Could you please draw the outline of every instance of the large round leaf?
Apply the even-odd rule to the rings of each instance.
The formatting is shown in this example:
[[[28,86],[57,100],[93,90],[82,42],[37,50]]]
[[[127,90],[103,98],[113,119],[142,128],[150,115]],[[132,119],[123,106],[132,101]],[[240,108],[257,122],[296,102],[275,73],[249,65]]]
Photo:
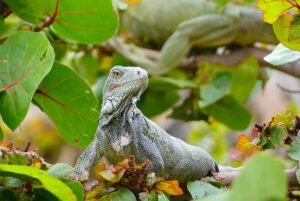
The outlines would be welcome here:
[[[230,199],[232,201],[241,201],[239,200],[249,201],[282,200],[286,200],[287,186],[287,179],[284,173],[283,168],[283,164],[272,156],[265,153],[257,155],[250,160],[249,161],[239,177],[237,178],[232,187]]]
[[[202,109],[217,120],[223,123],[232,129],[237,130],[242,130],[246,129],[249,125],[251,121],[251,113],[248,111],[234,98],[232,96],[226,95],[221,99],[214,103]]]
[[[42,109],[51,119],[57,127],[61,135],[65,140],[74,145],[82,148],[87,146],[93,138],[96,130],[99,113],[96,108],[97,106],[97,101],[92,91],[85,81],[69,68],[59,63],[55,62],[51,71],[42,82],[37,91],[34,97],[34,99]]]
[[[14,165],[0,164],[0,175],[3,176],[15,177],[21,179],[21,180],[25,179],[37,179],[42,185],[38,185],[34,186],[37,188],[41,188],[45,189],[50,192],[54,195],[60,200],[65,201],[77,201],[76,197],[68,186],[58,179],[50,176],[49,177],[47,172],[33,167],[23,166]]]
[[[265,153],[262,153],[255,156],[248,161],[245,167],[239,176],[235,181],[229,191],[219,194],[219,196],[212,196],[205,199],[201,199],[201,201],[280,201],[289,200],[286,198],[287,192],[287,178],[284,173],[283,164],[273,156]]]
[[[102,196],[99,200],[100,201],[122,201],[120,200],[125,201],[136,201],[136,199],[134,195],[129,189],[125,188],[121,187],[123,188],[121,188],[117,191],[115,191],[106,195]]]
[[[48,73],[53,65],[54,57],[54,52],[49,42],[42,34],[30,32],[21,31],[8,38],[0,47],[0,104],[0,112],[3,119],[8,126],[13,130],[17,127],[24,118],[27,112],[34,93],[41,81]]]
[[[69,0],[4,0],[16,14],[24,20],[39,26],[41,29],[45,25],[51,25],[51,28],[61,37],[69,41],[87,44],[92,43],[99,43],[106,40],[116,32],[118,25],[118,18],[113,8],[111,0],[75,0],[77,1]]]
[[[300,39],[295,37],[293,37],[291,38],[290,36],[292,29],[293,26],[291,24],[295,17],[287,13],[279,17],[277,21],[273,24],[273,29],[276,36],[281,43],[285,46],[293,50],[295,50],[299,51],[300,49]],[[299,33],[299,31],[296,31],[296,33]]]

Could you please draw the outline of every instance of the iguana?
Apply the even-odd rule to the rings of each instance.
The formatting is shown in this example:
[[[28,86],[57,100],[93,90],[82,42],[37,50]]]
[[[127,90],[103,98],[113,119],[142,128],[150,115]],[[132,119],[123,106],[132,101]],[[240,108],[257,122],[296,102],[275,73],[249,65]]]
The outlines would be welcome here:
[[[149,171],[168,179],[175,179],[182,182],[199,179],[208,175],[214,171],[218,172],[218,166],[212,157],[205,151],[198,147],[190,145],[179,139],[171,136],[153,122],[143,115],[143,113],[137,108],[136,103],[147,87],[148,81],[147,71],[139,67],[130,67],[114,66],[111,70],[106,82],[103,93],[104,93],[100,119],[94,140],[90,144],[83,152],[77,161],[72,177],[80,180],[84,180],[88,179],[90,169],[100,160],[104,155],[108,161],[113,164],[123,160],[132,154],[140,164],[148,159],[151,163]]]
[[[278,42],[273,32],[271,25],[263,22],[261,12],[257,8],[242,6],[234,4],[229,4],[220,10],[213,0],[142,0],[138,4],[129,6],[121,15],[121,21],[126,30],[133,33],[135,37],[144,38],[158,44],[163,44],[161,51],[161,56],[156,62],[135,51],[131,46],[127,46],[119,40],[116,40],[117,47],[116,50],[136,65],[145,67],[149,73],[158,75],[166,73],[178,66],[181,60],[185,57],[192,47],[206,48],[224,46],[231,44],[249,45],[255,42],[274,43]]]

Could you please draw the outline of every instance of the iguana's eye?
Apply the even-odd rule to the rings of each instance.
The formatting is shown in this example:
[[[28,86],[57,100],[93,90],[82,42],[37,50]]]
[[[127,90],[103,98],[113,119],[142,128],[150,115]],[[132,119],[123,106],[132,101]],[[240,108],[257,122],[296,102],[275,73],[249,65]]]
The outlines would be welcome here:
[[[117,70],[113,70],[112,73],[114,76],[118,77],[120,75],[120,71]]]

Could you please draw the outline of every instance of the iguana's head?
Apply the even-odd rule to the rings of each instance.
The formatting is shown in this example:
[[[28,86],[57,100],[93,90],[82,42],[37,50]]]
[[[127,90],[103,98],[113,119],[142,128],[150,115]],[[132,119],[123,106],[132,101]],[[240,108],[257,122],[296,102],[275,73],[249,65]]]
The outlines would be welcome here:
[[[121,112],[125,108],[133,103],[134,104],[139,99],[140,95],[144,92],[147,87],[148,81],[148,76],[147,71],[139,67],[128,67],[116,66],[111,69],[104,88],[103,95],[103,101],[101,113],[111,115],[116,115]]]

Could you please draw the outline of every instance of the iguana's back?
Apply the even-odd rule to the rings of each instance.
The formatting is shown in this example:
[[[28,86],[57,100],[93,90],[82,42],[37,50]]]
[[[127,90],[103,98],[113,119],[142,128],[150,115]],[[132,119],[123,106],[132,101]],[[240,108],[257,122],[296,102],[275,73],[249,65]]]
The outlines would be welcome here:
[[[211,1],[207,0],[141,0],[140,4],[129,6],[124,12],[122,16],[122,24],[131,32],[136,36],[141,37],[148,37],[148,39],[157,43],[158,44],[162,44],[175,30],[180,23],[184,21],[201,15],[217,13],[217,9],[215,4]]]
[[[179,139],[172,136],[146,117],[145,118],[149,127],[148,132],[145,132],[146,137],[150,139],[154,143],[160,152],[164,162],[164,171],[160,175],[166,178],[171,179],[175,179],[181,182],[200,179],[204,177],[208,174],[207,170],[218,171],[218,168],[213,158],[204,150],[199,147],[194,146],[190,145]],[[143,115],[141,111],[139,115]]]

